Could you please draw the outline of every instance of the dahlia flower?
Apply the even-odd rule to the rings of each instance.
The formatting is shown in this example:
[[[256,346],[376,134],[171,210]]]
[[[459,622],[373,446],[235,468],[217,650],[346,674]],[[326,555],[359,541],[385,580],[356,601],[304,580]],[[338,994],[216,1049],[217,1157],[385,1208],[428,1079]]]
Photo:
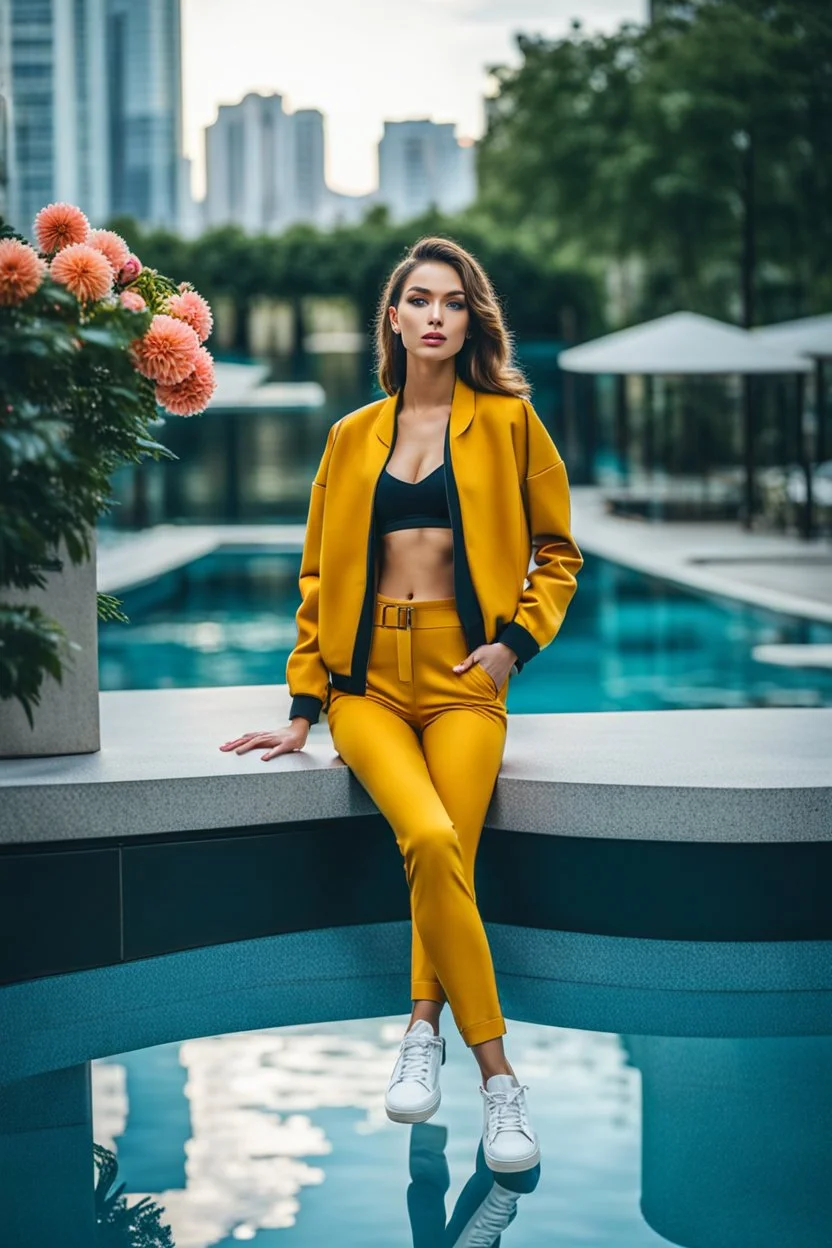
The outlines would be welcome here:
[[[138,371],[150,379],[165,385],[172,385],[184,380],[194,369],[196,355],[199,349],[199,340],[194,330],[182,321],[165,314],[155,314],[145,335],[133,344],[133,361]]]
[[[168,301],[167,310],[170,315],[187,323],[194,329],[201,343],[204,343],[210,334],[213,324],[213,316],[209,305],[206,300],[195,291],[186,292],[171,296]]]
[[[99,250],[85,243],[66,245],[53,259],[50,266],[50,276],[57,282],[65,286],[81,302],[101,300],[111,290],[113,281],[113,270],[108,260]]]
[[[38,212],[34,220],[34,232],[41,252],[50,255],[70,245],[83,243],[87,241],[90,230],[88,219],[81,209],[68,203],[60,202],[47,205]]]
[[[181,381],[172,385],[158,384],[156,388],[156,400],[172,414],[184,416],[196,415],[205,409],[216,387],[216,380],[212,357],[205,347],[199,347],[196,354],[193,370]]]
[[[110,263],[114,273],[118,274],[126,262],[131,253],[128,245],[124,239],[115,232],[103,229],[95,229],[90,232],[87,242],[102,253]]]
[[[20,303],[38,289],[47,272],[46,262],[38,256],[35,250],[27,244],[15,239],[5,239],[0,242],[0,306],[12,306]]]

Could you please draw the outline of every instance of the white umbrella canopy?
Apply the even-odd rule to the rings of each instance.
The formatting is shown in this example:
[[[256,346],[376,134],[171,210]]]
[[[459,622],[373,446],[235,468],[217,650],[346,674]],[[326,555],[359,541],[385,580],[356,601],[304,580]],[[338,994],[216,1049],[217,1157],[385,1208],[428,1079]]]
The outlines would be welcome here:
[[[596,374],[615,374],[690,375],[806,372],[811,369],[810,361],[789,345],[773,344],[759,339],[751,332],[702,315],[686,312],[676,312],[560,352],[558,366],[569,371]]]
[[[817,359],[832,359],[832,314],[823,314],[755,328],[751,331],[754,337],[778,350],[782,349]]]

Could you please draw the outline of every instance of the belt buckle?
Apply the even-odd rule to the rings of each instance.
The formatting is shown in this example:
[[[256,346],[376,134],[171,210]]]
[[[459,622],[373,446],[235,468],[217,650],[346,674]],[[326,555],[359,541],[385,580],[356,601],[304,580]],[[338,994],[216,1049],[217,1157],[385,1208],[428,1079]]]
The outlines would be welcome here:
[[[402,628],[408,629],[412,624],[412,606],[392,603],[384,603],[382,610],[382,625],[399,629]],[[397,614],[395,625],[386,625],[386,612],[388,608],[396,610]],[[405,612],[405,623],[401,624],[401,612]]]

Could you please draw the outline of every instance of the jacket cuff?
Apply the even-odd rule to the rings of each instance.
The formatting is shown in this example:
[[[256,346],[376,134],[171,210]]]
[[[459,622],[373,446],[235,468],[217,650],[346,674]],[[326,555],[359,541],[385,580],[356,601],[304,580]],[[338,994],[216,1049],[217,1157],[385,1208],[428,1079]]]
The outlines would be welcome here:
[[[527,662],[540,652],[540,646],[532,635],[522,626],[514,621],[510,621],[495,640],[508,646],[516,653],[521,664]]]
[[[318,722],[323,704],[322,699],[312,695],[299,694],[293,697],[289,714],[289,719],[296,717],[306,717],[312,725]]]

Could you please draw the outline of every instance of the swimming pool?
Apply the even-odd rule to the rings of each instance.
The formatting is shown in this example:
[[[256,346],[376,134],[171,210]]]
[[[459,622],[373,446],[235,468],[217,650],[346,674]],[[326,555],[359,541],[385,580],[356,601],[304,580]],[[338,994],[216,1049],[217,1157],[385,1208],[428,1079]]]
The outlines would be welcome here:
[[[560,635],[509,686],[508,709],[520,713],[723,707],[832,706],[832,671],[779,667],[753,659],[753,646],[774,643],[832,643],[832,626],[696,593],[589,553]],[[294,614],[299,600],[297,585],[300,556],[266,549],[224,549],[193,561],[147,585],[121,593],[130,624],[102,624],[99,629],[99,668],[101,690],[163,688],[285,683],[285,662],[296,640]]]
[[[266,1248],[336,1244],[387,1248],[443,1248],[457,1242],[451,1232],[466,1221],[494,1181],[476,1157],[482,1125],[477,1068],[452,1025],[443,1025],[447,1048],[441,1108],[430,1122],[409,1128],[386,1120],[382,1098],[406,1016],[276,1028],[207,1037],[120,1055],[93,1064],[94,1139],[117,1152],[120,1176],[129,1193],[154,1194],[178,1248],[230,1248],[244,1241]],[[622,1035],[509,1021],[508,1053],[525,1084],[543,1155],[502,1242],[521,1248],[550,1243],[560,1248],[644,1248],[667,1243],[745,1248],[821,1248],[832,1211],[827,1177],[832,1148],[832,1036],[740,1038]]]

